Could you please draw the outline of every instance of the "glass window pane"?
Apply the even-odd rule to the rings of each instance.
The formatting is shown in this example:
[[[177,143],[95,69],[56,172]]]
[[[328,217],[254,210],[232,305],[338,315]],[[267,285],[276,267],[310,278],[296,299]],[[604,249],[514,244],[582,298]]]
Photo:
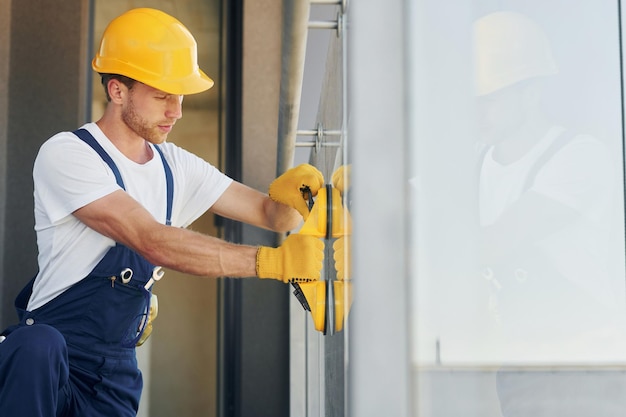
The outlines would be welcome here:
[[[413,208],[412,243],[412,360],[417,382],[416,415],[489,415],[534,415],[532,409],[550,415],[602,415],[602,411],[626,410],[624,400],[606,387],[622,390],[626,387],[626,377],[621,369],[626,363],[626,292],[624,276],[624,203],[619,13],[618,3],[605,1],[568,3],[566,14],[559,2],[507,1],[508,9],[492,9],[486,1],[468,2],[451,13],[445,3],[427,0],[411,5],[410,72],[412,88],[410,106],[412,161],[411,191]]]

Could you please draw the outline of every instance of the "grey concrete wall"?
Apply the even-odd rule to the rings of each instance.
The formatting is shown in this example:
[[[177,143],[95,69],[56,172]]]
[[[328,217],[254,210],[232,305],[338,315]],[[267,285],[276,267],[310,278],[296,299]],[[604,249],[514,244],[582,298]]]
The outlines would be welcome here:
[[[0,59],[0,271],[4,272],[4,260],[6,209],[6,188],[7,178],[6,176],[7,156],[8,109],[9,73],[9,59]],[[2,0],[0,3],[0,57],[9,57],[11,38],[11,22],[10,18],[11,12],[11,1]],[[0,274],[0,327],[4,327],[4,323],[8,322],[8,317],[5,318],[5,306],[4,273]]]
[[[50,0],[8,1],[0,2],[0,118],[0,221],[0,323],[3,327],[17,319],[12,304],[17,291],[37,272],[33,209],[32,165],[40,144],[57,131],[73,129],[85,120],[85,60],[89,2],[77,0],[59,2]]]

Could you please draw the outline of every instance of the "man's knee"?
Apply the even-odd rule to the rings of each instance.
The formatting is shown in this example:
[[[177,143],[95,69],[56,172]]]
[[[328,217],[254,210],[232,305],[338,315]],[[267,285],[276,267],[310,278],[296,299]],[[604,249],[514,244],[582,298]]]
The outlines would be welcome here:
[[[10,333],[0,345],[0,366],[2,366],[2,361],[23,361],[28,363],[34,365],[43,361],[49,365],[52,361],[59,360],[63,361],[67,356],[67,346],[64,338],[60,332],[51,326],[43,324],[35,324],[30,326],[22,326]]]
[[[67,347],[64,337],[53,327],[43,324],[34,324],[29,326],[21,326],[8,333],[5,340],[0,345],[0,410],[14,416],[55,415],[57,410],[65,404],[58,401],[62,398],[60,391],[67,385],[69,378],[69,366],[67,354]]]

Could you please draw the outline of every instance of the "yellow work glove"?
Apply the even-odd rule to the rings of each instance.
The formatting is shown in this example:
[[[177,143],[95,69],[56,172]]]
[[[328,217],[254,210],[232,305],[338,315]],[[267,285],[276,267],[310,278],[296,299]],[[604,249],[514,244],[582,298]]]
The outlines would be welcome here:
[[[335,262],[335,268],[337,272],[337,280],[346,280],[351,278],[351,244],[349,236],[344,236],[337,239],[333,244],[333,258]]]
[[[324,245],[323,241],[316,237],[308,235],[291,234],[284,241],[280,247],[274,248],[262,246],[258,248],[256,259],[256,270],[258,278],[271,278],[280,280],[286,283],[293,282],[306,282],[320,279],[324,256]]]
[[[271,199],[277,202],[285,204],[296,209],[302,216],[305,221],[309,214],[309,209],[306,200],[307,196],[304,194],[310,191],[311,197],[317,195],[318,191],[324,184],[324,179],[322,173],[316,168],[309,164],[302,164],[298,166],[290,169],[276,179],[270,184],[269,191],[269,195]]]
[[[331,179],[333,186],[339,190],[341,194],[348,190],[350,183],[351,165],[343,165],[338,168],[334,172]]]

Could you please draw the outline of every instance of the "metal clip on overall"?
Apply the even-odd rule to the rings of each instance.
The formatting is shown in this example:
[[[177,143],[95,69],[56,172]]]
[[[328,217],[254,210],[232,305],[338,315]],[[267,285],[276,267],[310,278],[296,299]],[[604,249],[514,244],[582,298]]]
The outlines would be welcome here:
[[[310,213],[299,233],[319,237],[325,239],[325,258],[323,279],[317,281],[301,282],[291,282],[295,289],[294,294],[305,310],[310,312],[316,330],[325,334],[333,334],[342,330],[352,302],[352,292],[350,278],[338,280],[333,261],[333,243],[337,238],[350,236],[351,232],[351,219],[348,210],[343,206],[340,192],[328,183],[324,188],[320,188],[314,203],[309,190],[301,190],[305,193],[309,193]]]

